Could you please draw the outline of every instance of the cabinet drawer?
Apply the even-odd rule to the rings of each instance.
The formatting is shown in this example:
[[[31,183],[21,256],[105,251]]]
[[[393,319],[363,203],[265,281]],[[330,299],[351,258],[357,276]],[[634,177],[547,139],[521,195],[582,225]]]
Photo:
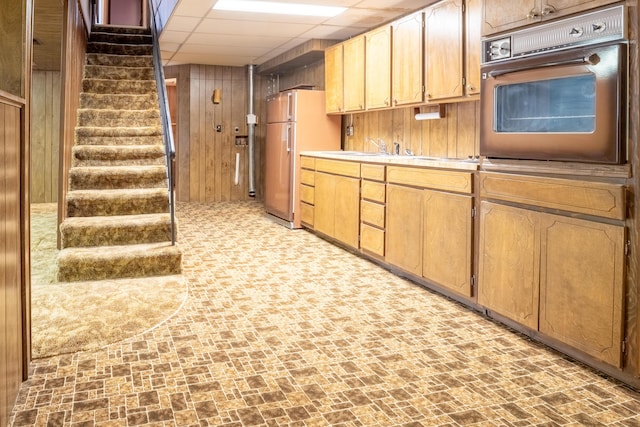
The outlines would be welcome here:
[[[314,187],[302,184],[300,188],[300,200],[311,205],[314,205],[314,201],[315,191]]]
[[[300,161],[300,167],[303,169],[311,169],[311,170],[315,169],[315,158],[309,157],[301,156]]]
[[[333,174],[340,175],[348,176],[358,178],[360,177],[360,163],[356,162],[341,161],[337,160],[323,159],[316,159],[316,172],[324,172]]]
[[[373,227],[363,223],[361,225],[361,237],[360,245],[362,250],[384,257],[384,248],[385,234],[383,230]]]
[[[363,180],[361,184],[361,198],[364,199],[376,201],[381,203],[385,202],[386,187],[384,183]]]
[[[445,170],[416,168],[395,166],[389,166],[387,169],[387,182],[392,183],[424,188],[465,193],[469,194],[473,192],[472,181],[472,172],[461,172]]]
[[[361,166],[361,175],[363,179],[366,179],[378,181],[385,181],[385,165],[371,164],[363,163]]]
[[[385,206],[380,204],[375,203],[363,200],[361,203],[361,221],[384,229],[385,221]]]
[[[301,183],[306,185],[313,186],[315,185],[315,175],[314,171],[310,170],[302,169],[301,172]]]
[[[311,227],[313,227],[314,223],[314,206],[310,205],[306,203],[301,203],[300,206],[301,222]]]
[[[538,177],[512,174],[486,172],[480,174],[480,197],[507,201],[597,216],[614,219],[626,219],[626,198],[624,185],[618,184],[591,182],[557,178]]]

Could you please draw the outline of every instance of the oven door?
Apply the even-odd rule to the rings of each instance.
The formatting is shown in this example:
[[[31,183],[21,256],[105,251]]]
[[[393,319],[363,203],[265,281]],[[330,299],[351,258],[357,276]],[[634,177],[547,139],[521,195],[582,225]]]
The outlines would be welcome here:
[[[616,164],[624,162],[624,134],[626,119],[626,44],[617,44],[605,46],[591,46],[492,64],[488,64],[482,68],[482,84],[480,153],[487,157],[591,162]]]

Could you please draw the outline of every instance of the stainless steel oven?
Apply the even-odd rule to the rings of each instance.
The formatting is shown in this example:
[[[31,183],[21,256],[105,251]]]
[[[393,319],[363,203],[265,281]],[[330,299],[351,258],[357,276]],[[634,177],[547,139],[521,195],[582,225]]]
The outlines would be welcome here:
[[[572,161],[616,164],[626,162],[627,70],[627,30],[626,7],[616,6],[483,40],[480,153],[486,157]]]

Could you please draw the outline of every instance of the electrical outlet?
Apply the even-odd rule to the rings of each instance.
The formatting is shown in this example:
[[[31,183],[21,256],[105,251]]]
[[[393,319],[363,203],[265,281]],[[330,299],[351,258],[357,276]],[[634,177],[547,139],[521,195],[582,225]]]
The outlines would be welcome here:
[[[351,125],[346,127],[346,136],[353,136],[354,132],[354,128],[353,125]]]

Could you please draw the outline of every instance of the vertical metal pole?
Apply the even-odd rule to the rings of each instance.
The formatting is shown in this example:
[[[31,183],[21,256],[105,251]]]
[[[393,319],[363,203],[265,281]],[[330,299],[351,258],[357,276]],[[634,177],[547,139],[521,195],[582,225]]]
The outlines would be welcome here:
[[[255,136],[255,129],[256,119],[253,106],[254,102],[254,65],[249,64],[248,67],[248,81],[249,85],[248,106],[247,124],[248,126],[248,144],[249,166],[249,197],[255,197],[255,164],[254,160]]]

